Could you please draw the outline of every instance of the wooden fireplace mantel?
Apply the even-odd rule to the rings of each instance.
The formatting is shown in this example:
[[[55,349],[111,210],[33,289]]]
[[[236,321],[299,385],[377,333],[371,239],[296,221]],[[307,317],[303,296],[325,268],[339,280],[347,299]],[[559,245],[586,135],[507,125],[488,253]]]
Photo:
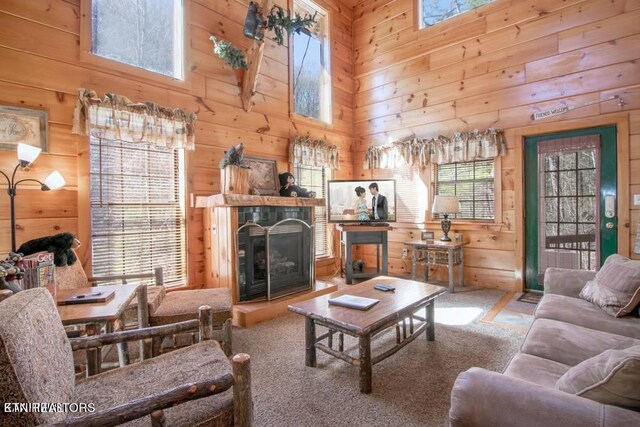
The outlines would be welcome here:
[[[325,200],[316,198],[285,197],[275,196],[262,196],[250,195],[228,194],[218,194],[209,196],[196,198],[196,208],[203,208],[227,207],[238,206],[299,206],[304,207],[325,206]]]

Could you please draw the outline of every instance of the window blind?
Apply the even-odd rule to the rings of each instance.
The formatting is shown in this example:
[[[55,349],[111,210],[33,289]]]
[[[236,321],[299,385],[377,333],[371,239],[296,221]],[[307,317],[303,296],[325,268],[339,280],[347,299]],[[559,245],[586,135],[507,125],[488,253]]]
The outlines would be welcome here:
[[[129,143],[90,137],[90,191],[92,262],[94,275],[124,274],[151,271],[156,267],[163,267],[165,285],[186,285],[186,260],[183,165],[181,153],[177,150],[167,149],[140,143]]]
[[[396,182],[396,221],[409,223],[424,222],[428,201],[428,192],[424,177],[420,174],[420,169],[416,167],[401,169],[373,169],[372,179],[394,179]],[[369,204],[371,204],[371,196],[367,191],[367,199]]]
[[[331,170],[327,168],[297,164],[294,169],[297,183],[300,187],[307,188],[307,190],[316,192],[316,197],[326,199],[326,194],[327,182],[330,178]],[[326,206],[315,207],[315,242],[316,258],[332,256],[331,246],[332,247],[330,234],[328,230]]]
[[[495,212],[494,177],[494,161],[490,160],[476,161],[436,165],[436,172],[435,195],[457,195],[460,202],[461,212],[452,217],[460,219],[494,219]]]

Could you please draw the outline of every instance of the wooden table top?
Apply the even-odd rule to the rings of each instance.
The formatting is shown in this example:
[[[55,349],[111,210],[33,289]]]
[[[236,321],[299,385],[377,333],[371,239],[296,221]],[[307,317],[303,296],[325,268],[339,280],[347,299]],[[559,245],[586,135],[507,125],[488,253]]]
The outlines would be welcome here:
[[[76,294],[93,292],[98,289],[101,291],[115,291],[114,297],[107,302],[99,303],[90,303],[67,305],[59,305],[57,306],[63,325],[69,325],[91,323],[101,323],[115,320],[120,317],[128,305],[136,295],[138,287],[146,285],[137,284],[139,285],[110,285],[95,287],[90,287],[71,289],[62,289],[57,291],[56,296],[56,301],[64,300]]]
[[[359,335],[367,333],[386,322],[391,317],[396,316],[398,312],[408,311],[446,292],[446,288],[426,283],[410,280],[385,276],[380,276],[361,283],[349,286],[343,290],[297,303],[288,306],[290,311],[325,322],[338,325]],[[376,299],[381,301],[366,311],[328,304],[328,300],[344,294]],[[385,292],[374,289],[374,285],[379,283],[390,285],[396,288],[394,292]]]

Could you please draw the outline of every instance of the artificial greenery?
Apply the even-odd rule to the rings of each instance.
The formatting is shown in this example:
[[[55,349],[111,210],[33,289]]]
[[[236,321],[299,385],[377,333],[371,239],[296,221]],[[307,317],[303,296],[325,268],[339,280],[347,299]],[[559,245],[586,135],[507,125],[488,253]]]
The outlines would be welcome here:
[[[274,39],[279,45],[283,45],[284,41],[284,31],[286,31],[288,36],[294,31],[298,33],[304,28],[310,28],[316,21],[317,12],[312,15],[306,13],[302,16],[296,12],[292,20],[290,13],[281,7],[276,5],[271,10],[269,14],[266,18],[265,28],[269,30],[274,31],[275,35]]]
[[[223,60],[234,69],[247,69],[248,67],[243,51],[227,41],[219,39],[212,35],[210,38],[214,46],[213,50],[216,55]]]

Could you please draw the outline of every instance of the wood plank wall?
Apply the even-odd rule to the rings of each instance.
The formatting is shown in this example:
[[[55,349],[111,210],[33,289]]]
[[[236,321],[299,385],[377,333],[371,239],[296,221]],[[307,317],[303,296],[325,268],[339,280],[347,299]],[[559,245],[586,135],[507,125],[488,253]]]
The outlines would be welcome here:
[[[363,153],[369,146],[412,135],[431,137],[477,128],[502,128],[507,136],[508,154],[502,160],[502,216],[491,226],[453,224],[470,242],[466,254],[465,283],[518,290],[521,272],[517,224],[522,222],[516,217],[522,186],[517,179],[521,161],[516,155],[517,135],[526,135],[529,130],[545,133],[544,124],[566,123],[565,128],[582,128],[619,119],[628,124],[630,152],[630,162],[619,166],[631,171],[629,188],[619,189],[623,204],[632,208],[620,212],[625,238],[631,252],[640,215],[640,208],[632,204],[632,194],[640,194],[640,0],[497,0],[491,4],[427,29],[416,31],[416,0],[368,0],[359,2],[354,9],[353,31],[355,84],[354,137],[354,176],[369,178],[372,171],[363,170]],[[410,270],[410,261],[401,259],[401,242],[419,237],[420,228],[439,230],[438,224],[400,224],[390,237],[390,272],[403,274]],[[626,104],[620,109],[614,100],[574,110],[569,113],[537,122],[535,129],[529,116],[534,112],[604,98],[619,94]]]
[[[87,226],[89,215],[85,193],[79,184],[88,147],[88,139],[70,134],[76,92],[79,87],[93,88],[101,95],[107,92],[122,94],[135,101],[148,101],[198,112],[196,150],[187,156],[187,194],[195,196],[219,193],[219,170],[217,166],[225,149],[244,141],[246,155],[277,160],[279,171],[288,170],[288,143],[295,135],[308,133],[315,138],[324,138],[340,147],[342,166],[337,177],[347,179],[352,176],[353,97],[352,26],[352,9],[341,5],[338,0],[314,0],[330,12],[333,91],[333,125],[327,126],[289,116],[288,56],[287,49],[268,39],[253,112],[243,112],[233,72],[214,55],[209,37],[212,33],[242,47],[248,47],[252,41],[241,36],[248,0],[187,0],[188,46],[187,78],[190,87],[159,83],[147,79],[132,69],[126,73],[80,61],[80,0],[2,0],[0,7],[0,104],[44,109],[49,111],[49,153],[41,156],[25,177],[43,179],[52,169],[58,169],[68,182],[64,190],[45,193],[27,185],[20,189],[17,198],[17,245],[26,240],[63,231],[76,232],[88,246]],[[198,287],[204,283],[202,210],[189,208],[187,216],[189,285]],[[5,190],[0,193],[0,253],[6,253],[10,247],[9,200]],[[0,170],[7,172],[15,165],[15,152],[0,151]],[[86,250],[81,255],[84,266],[88,263]],[[287,7],[287,0],[276,0],[276,4]],[[333,264],[325,267],[332,272]]]

